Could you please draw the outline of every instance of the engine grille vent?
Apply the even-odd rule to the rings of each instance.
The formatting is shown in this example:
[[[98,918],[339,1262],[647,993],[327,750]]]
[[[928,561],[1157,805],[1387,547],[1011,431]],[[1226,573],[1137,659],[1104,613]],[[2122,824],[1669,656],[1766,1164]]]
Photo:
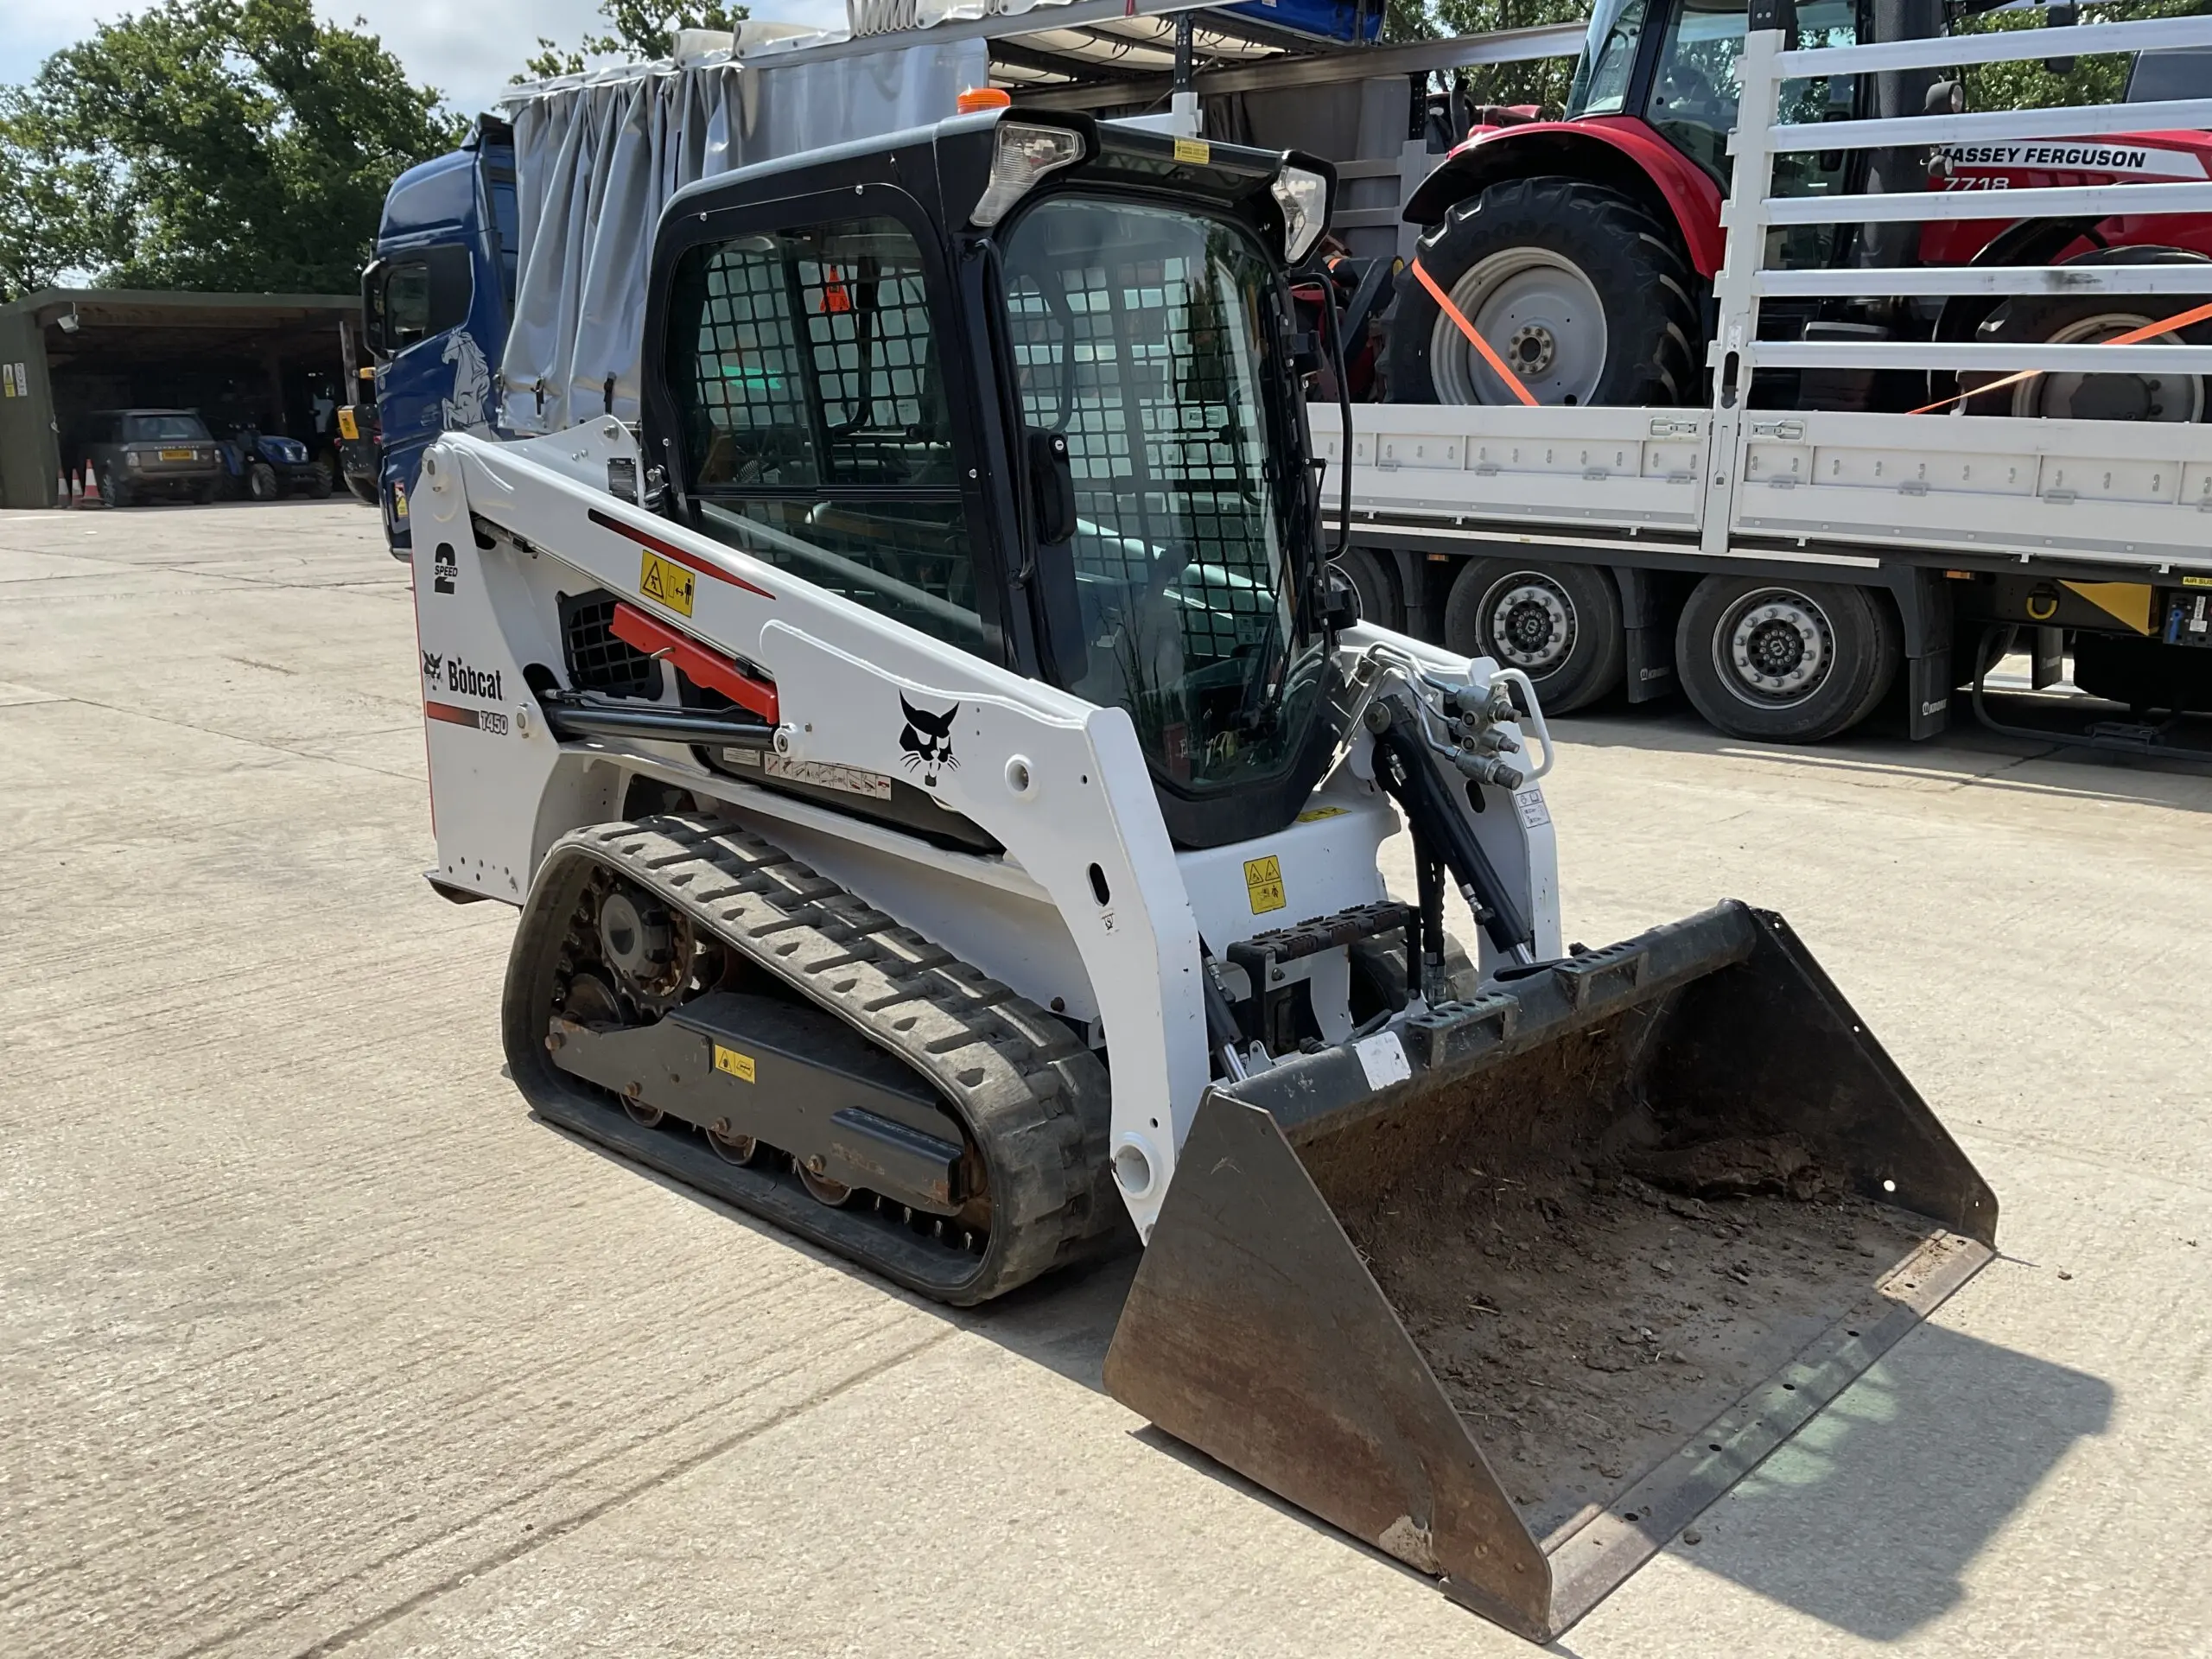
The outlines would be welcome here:
[[[662,693],[661,664],[613,634],[612,626],[617,600],[603,589],[574,597],[563,596],[561,603],[564,659],[570,684],[578,690],[658,700]]]

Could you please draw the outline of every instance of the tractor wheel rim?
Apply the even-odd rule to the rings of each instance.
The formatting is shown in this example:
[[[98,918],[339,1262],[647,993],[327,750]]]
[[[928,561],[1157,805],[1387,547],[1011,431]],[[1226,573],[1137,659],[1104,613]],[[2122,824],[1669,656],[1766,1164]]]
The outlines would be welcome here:
[[[1575,262],[1548,248],[1525,246],[1494,253],[1465,271],[1448,292],[1452,303],[1517,375],[1529,392],[1542,405],[1586,405],[1593,400],[1604,375],[1609,343],[1604,308],[1595,286]],[[1439,402],[1448,404],[1512,405],[1520,400],[1479,358],[1452,319],[1440,310],[1429,342],[1432,376]]]
[[[1789,707],[1806,702],[1821,688],[1832,670],[1835,655],[1832,625],[1820,607],[1804,595],[1789,590],[1765,589],[1747,595],[1731,607],[1713,636],[1715,664],[1723,681],[1738,698],[1759,707]]]
[[[2203,377],[2169,374],[2064,372],[2037,376],[2012,389],[2012,415],[2020,417],[2079,418],[2191,423],[2205,419],[2206,391]],[[2050,334],[2045,344],[2099,344],[2155,321],[2140,314],[2103,314],[2078,320]],[[2171,332],[2142,343],[2181,346],[2190,342]]]
[[[1573,607],[1563,590],[1549,579],[1532,572],[1516,572],[1500,579],[1491,588],[1482,608],[1486,645],[1508,664],[1537,677],[1554,671],[1571,655],[1578,632]]]

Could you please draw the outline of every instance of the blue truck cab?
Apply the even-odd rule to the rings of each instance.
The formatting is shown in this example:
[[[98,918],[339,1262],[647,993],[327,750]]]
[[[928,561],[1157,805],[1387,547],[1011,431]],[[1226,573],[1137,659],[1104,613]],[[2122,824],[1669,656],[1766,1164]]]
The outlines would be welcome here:
[[[395,180],[384,205],[373,260],[362,276],[365,341],[374,361],[381,447],[378,493],[389,546],[397,557],[410,554],[410,502],[424,449],[443,430],[469,429],[503,435],[496,376],[513,308],[517,278],[518,213],[512,129],[495,118],[482,117],[460,149],[412,168]]]

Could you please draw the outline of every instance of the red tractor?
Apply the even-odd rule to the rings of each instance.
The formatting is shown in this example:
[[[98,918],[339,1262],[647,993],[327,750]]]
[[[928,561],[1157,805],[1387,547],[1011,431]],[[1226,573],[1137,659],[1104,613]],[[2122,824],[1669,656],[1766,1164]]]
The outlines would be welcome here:
[[[1541,404],[1696,405],[1707,402],[1708,285],[1719,269],[1746,0],[1599,0],[1560,121],[1490,111],[1408,202],[1406,218],[1428,227],[1418,251],[1421,270]],[[2037,187],[2212,178],[2212,134],[2165,130],[2079,140],[1785,154],[1777,162],[1777,193],[1985,189],[1999,212],[1987,221],[1793,227],[1776,232],[1769,263],[1788,269],[2212,261],[2212,219],[2113,215],[2100,221],[2005,219],[1999,191]],[[2111,339],[2203,302],[2171,296],[1885,298],[1871,276],[1869,298],[1766,302],[1761,331],[1768,338],[2090,343]],[[1544,592],[1512,561],[1472,561],[1462,571],[1446,611],[1445,634],[1456,649],[1507,652],[1546,686],[1548,707],[1573,708],[1608,691],[1618,672],[1568,664],[1578,612],[1599,619],[1618,607],[1601,569],[1562,565],[1544,574]],[[1498,404],[1525,401],[1477,352],[1429,288],[1407,274],[1385,346],[1385,394],[1392,402]],[[2049,374],[1980,393],[1972,412],[2181,422],[2205,420],[2212,392],[2202,378]],[[1948,374],[1805,370],[1760,373],[1749,400],[1766,407],[1906,410],[1973,389]],[[1797,122],[1955,112],[1965,108],[1960,88],[1929,70],[1787,83],[1783,118]],[[1943,0],[1797,0],[1796,42],[1808,47],[1939,36],[1948,21]],[[2212,93],[2212,52],[2192,48],[2142,54],[2133,67],[2126,100],[2152,104]],[[2212,324],[2160,335],[2170,342],[2212,340]]]

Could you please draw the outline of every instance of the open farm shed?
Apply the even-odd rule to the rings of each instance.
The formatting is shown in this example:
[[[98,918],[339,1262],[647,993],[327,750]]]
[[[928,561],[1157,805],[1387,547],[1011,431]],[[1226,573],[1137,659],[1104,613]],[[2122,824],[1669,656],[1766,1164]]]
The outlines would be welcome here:
[[[95,410],[131,408],[196,409],[219,436],[251,420],[264,432],[291,435],[319,451],[330,442],[346,371],[340,327],[359,331],[359,296],[48,289],[0,307],[0,506],[27,508],[54,505],[59,473],[80,461],[85,421]]]

